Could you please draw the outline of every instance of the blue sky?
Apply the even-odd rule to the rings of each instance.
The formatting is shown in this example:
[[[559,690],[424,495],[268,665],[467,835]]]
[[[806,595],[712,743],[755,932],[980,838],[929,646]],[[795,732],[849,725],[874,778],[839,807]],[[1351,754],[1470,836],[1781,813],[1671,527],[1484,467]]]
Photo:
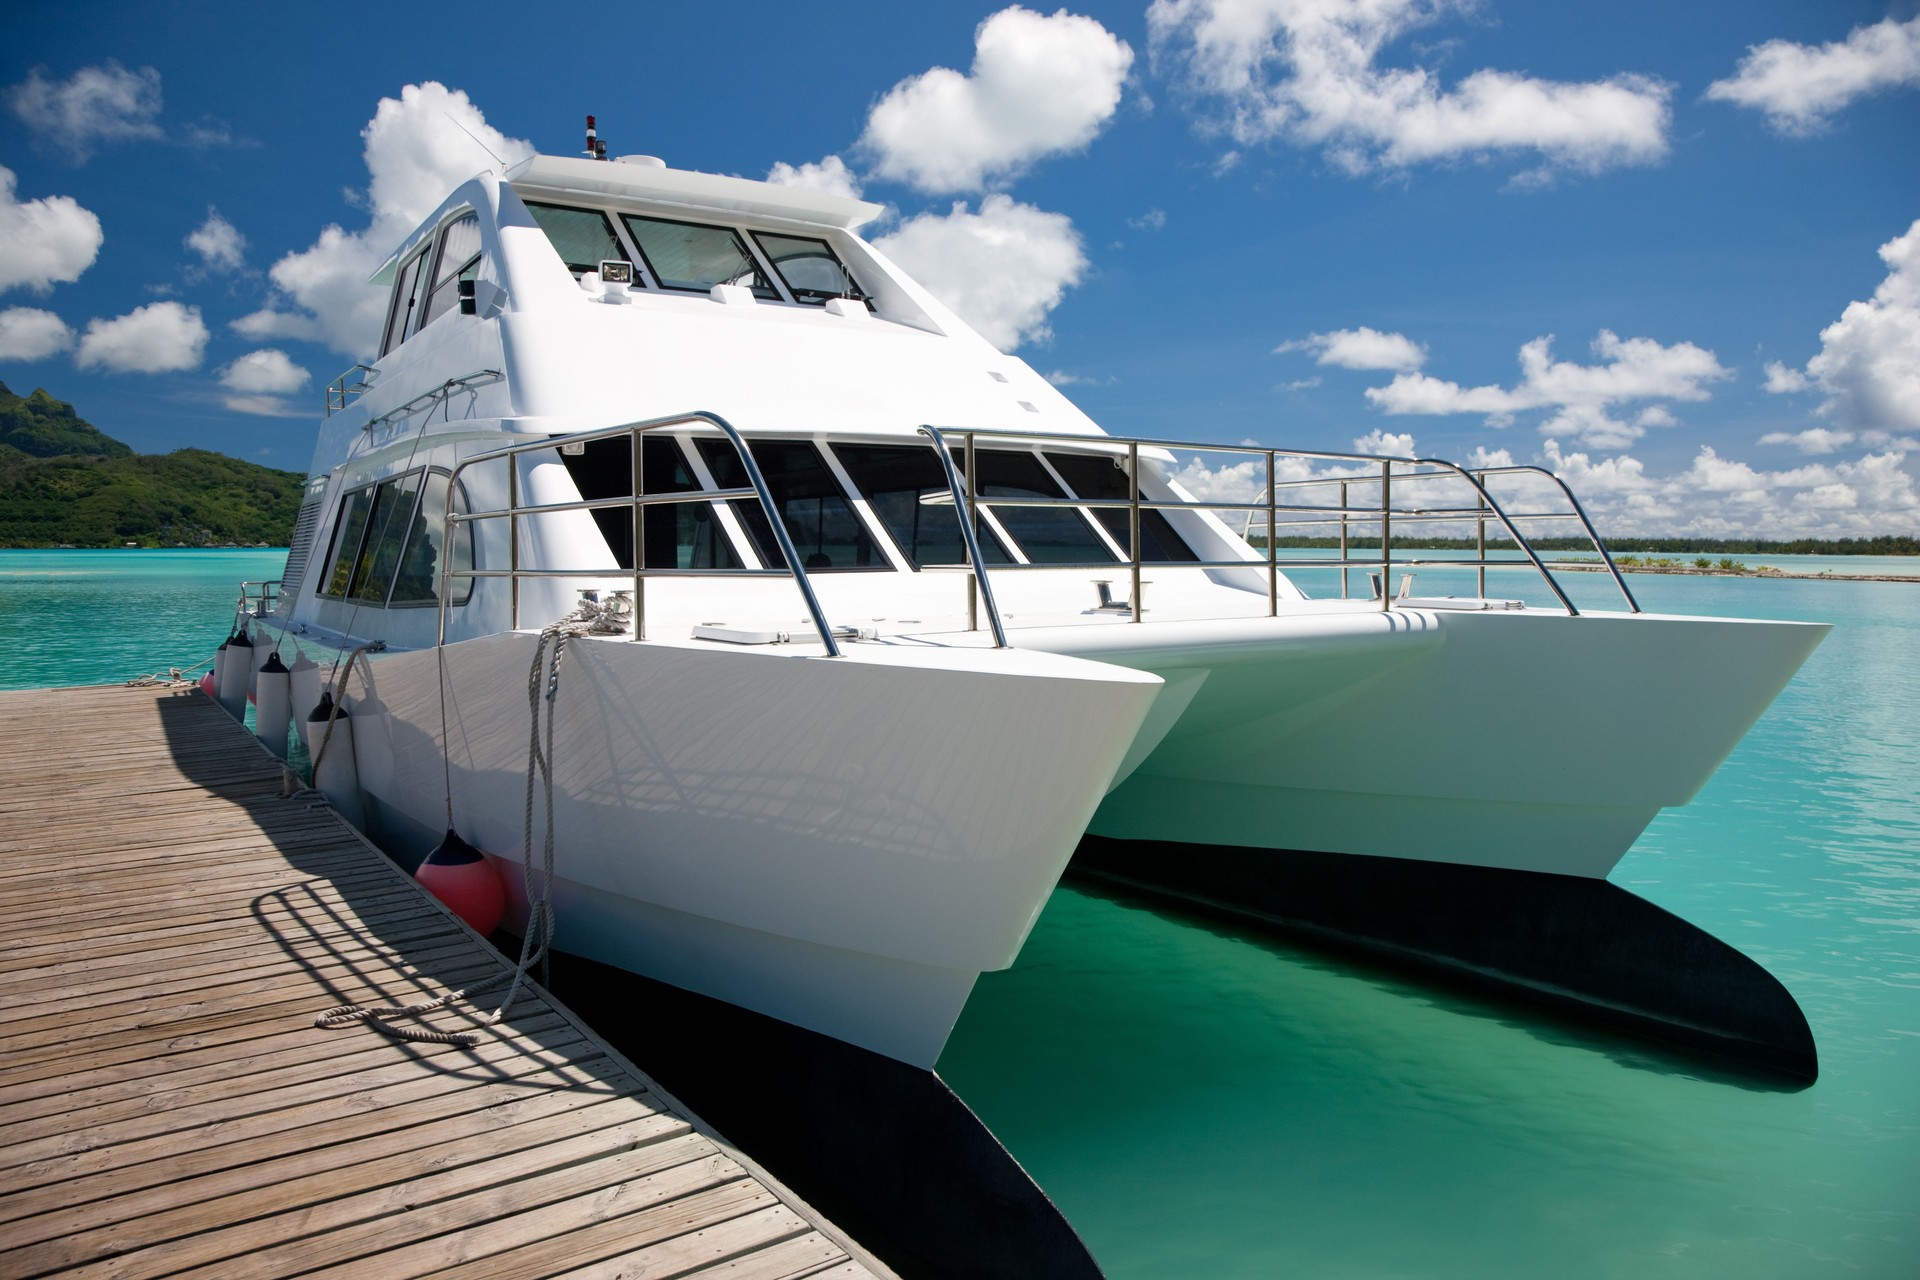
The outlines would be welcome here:
[[[364,265],[484,158],[449,125],[456,116],[498,149],[578,150],[583,113],[595,112],[613,152],[647,151],[679,167],[837,184],[890,207],[869,235],[1114,432],[1546,463],[1567,476],[1612,533],[1920,533],[1920,5],[1901,3],[1520,4],[1515,0],[1138,0],[1060,10],[967,4],[545,6],[474,4],[395,21],[393,6],[25,5],[0,53],[0,265],[0,379],[20,393],[42,385],[142,452],[200,445],[297,471],[307,464],[322,385],[355,359]]]

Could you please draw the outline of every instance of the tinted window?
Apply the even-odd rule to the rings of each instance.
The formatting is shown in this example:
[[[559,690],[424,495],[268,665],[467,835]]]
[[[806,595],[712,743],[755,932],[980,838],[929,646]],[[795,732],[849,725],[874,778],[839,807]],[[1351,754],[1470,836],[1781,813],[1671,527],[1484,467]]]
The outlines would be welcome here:
[[[1116,458],[1047,453],[1046,458],[1065,479],[1076,495],[1083,498],[1127,500],[1130,496],[1128,475]],[[1178,535],[1161,511],[1143,509],[1140,514],[1141,558],[1143,562],[1192,562],[1199,558]],[[1092,512],[1123,550],[1130,549],[1129,513],[1126,509],[1097,509]]]
[[[427,473],[422,498],[414,513],[399,560],[390,598],[392,604],[431,604],[437,601],[442,556],[446,542],[445,517],[449,478],[438,471]],[[462,523],[454,536],[452,571],[469,570],[473,567],[473,526]],[[473,582],[472,578],[455,578],[450,582],[452,604],[465,604],[471,596]],[[464,514],[468,509],[463,488],[455,491],[454,512]]]
[[[863,293],[825,240],[756,232],[755,238],[796,301],[821,304],[833,297],[864,298]]]
[[[728,569],[741,567],[741,562],[708,502],[660,504],[643,508],[646,568]],[[629,498],[632,493],[631,447],[628,436],[587,442],[579,455],[561,455],[584,499]],[[642,439],[643,487],[647,493],[693,492],[701,489],[677,441],[655,434]],[[631,570],[634,563],[632,508],[595,509],[593,516],[621,568]]]
[[[930,447],[867,445],[836,443],[832,450],[897,545],[916,567],[928,565],[964,565],[967,555],[944,470]],[[1006,550],[983,524],[977,534],[983,559],[989,564],[1010,562]]]
[[[737,234],[729,228],[686,223],[626,214],[622,217],[655,280],[664,287],[705,291],[720,283],[747,285],[759,297],[770,299],[778,297]]]
[[[1077,509],[994,507],[993,513],[1031,562],[1052,564],[1113,562],[1114,555]],[[980,450],[977,454],[977,491],[985,497],[1061,498],[1066,496],[1033,453]]]
[[[812,443],[757,441],[750,445],[804,568],[810,571],[889,566],[876,552],[871,537]],[[732,443],[724,440],[700,440],[697,447],[721,488],[747,487],[750,483]],[[785,563],[759,502],[745,499],[732,503],[753,539],[764,565],[783,568]]]
[[[419,276],[427,252],[425,248],[410,258],[398,269],[395,288],[390,305],[390,312],[381,350],[383,356],[403,341],[417,301],[416,295],[420,288]]]
[[[627,256],[606,215],[600,211],[528,202],[527,207],[577,281],[588,271],[598,271],[600,262],[607,260],[626,260]]]
[[[381,483],[375,490],[372,509],[367,521],[367,530],[347,588],[348,598],[368,603],[384,604],[399,565],[402,547],[411,525],[420,479],[420,472]]]
[[[346,495],[337,525],[328,580],[320,594],[342,599],[346,594],[353,567],[357,563],[371,505],[372,489],[362,489]]]
[[[433,289],[428,297],[420,327],[453,309],[457,302],[458,280],[472,279],[477,275],[481,254],[480,230],[477,215],[468,214],[447,227],[441,234]]]

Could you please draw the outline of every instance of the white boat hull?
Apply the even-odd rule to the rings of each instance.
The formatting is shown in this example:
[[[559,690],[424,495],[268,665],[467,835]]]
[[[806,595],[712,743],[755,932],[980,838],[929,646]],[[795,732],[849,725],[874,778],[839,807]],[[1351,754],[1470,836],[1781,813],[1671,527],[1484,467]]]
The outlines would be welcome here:
[[[1051,654],[858,644],[836,660],[796,649],[573,638],[566,649],[556,702],[554,811],[558,947],[754,1009],[922,1066],[932,1065],[979,972],[1011,964],[1162,685],[1155,676]],[[448,779],[459,834],[502,861],[521,913],[529,738],[528,676],[537,636],[511,632],[446,647],[446,768],[442,768],[439,670],[434,651],[388,654],[356,667],[348,692],[373,835],[388,845],[421,850],[444,828]],[[544,811],[536,806],[533,839],[538,858]]]
[[[1599,613],[1575,617],[1538,611],[1382,611],[1376,606],[1261,619],[1017,632],[1017,643],[1155,672],[1169,684],[1123,779],[1089,824],[1091,834],[1118,838],[1381,856],[1604,878],[1660,809],[1688,802],[1825,635],[1824,625]]]

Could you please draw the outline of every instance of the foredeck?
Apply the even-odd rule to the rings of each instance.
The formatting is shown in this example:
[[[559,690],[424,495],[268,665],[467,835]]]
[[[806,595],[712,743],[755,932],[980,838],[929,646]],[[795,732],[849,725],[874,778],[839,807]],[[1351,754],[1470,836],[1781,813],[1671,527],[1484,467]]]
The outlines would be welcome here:
[[[436,1028],[478,1030],[477,1047],[402,1042],[365,1026],[319,1030],[314,1015],[347,1002],[407,1004],[498,975],[506,963],[306,790],[284,795],[282,768],[200,693],[116,688],[0,693],[0,1008],[0,1276],[292,1276],[856,1277],[886,1274],[840,1233],[707,1128],[540,989],[522,995],[504,1026],[484,1027],[472,1010],[434,1014]]]

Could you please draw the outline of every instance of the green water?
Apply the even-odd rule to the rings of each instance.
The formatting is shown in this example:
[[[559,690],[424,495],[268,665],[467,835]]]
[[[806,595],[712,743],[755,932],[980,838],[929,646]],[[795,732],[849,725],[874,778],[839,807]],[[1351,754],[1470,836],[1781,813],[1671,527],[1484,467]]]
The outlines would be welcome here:
[[[1659,817],[1612,878],[1743,948],[1781,978],[1805,1008],[1820,1048],[1822,1078],[1805,1091],[1771,1091],[1543,1019],[1323,959],[1273,942],[1068,889],[1055,893],[1013,970],[982,976],[939,1069],[1064,1209],[1112,1277],[1771,1277],[1920,1275],[1920,639],[1920,585],[1639,577],[1632,584],[1647,609],[1833,621],[1837,629],[1692,806]]]
[[[1742,947],[1783,979],[1805,1007],[1820,1047],[1822,1078],[1805,1091],[1768,1090],[1563,1025],[1067,888],[1054,895],[1013,971],[983,976],[939,1068],[1062,1206],[1112,1277],[1911,1277],[1920,1274],[1920,646],[1920,585],[1635,576],[1631,585],[1649,610],[1834,621],[1836,630],[1693,806],[1660,817],[1613,878]],[[0,688],[113,681],[206,659],[224,635],[239,581],[278,577],[284,552],[0,552]],[[1465,589],[1437,574],[1419,581],[1421,595]],[[1582,603],[1604,603],[1604,582],[1576,585]]]

